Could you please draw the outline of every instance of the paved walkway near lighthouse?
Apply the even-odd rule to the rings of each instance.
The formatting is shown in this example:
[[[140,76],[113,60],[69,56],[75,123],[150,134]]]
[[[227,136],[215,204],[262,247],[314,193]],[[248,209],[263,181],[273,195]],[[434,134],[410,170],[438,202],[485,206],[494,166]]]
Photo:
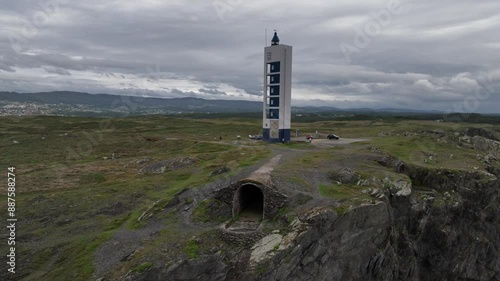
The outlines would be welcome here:
[[[282,156],[282,154],[278,154],[271,159],[265,164],[251,174],[248,178],[266,184],[270,184],[271,180],[271,173],[277,165],[280,160]]]

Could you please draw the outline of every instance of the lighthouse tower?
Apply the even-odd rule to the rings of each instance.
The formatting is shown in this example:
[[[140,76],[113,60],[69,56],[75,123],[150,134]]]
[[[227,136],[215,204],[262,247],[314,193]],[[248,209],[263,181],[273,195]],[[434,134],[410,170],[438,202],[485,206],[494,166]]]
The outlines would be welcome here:
[[[292,54],[292,46],[280,45],[277,33],[275,32],[273,37],[271,46],[265,47],[264,66],[264,84],[263,107],[263,139],[267,141],[279,142],[283,141],[287,142],[290,141],[291,107],[291,88]]]

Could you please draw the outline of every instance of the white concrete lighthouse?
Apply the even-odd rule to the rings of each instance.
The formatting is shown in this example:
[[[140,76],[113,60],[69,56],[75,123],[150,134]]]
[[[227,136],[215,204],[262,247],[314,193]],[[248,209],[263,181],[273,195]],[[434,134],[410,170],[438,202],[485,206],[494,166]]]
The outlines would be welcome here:
[[[272,41],[272,45],[265,47],[264,66],[264,84],[263,107],[263,139],[268,141],[279,142],[283,141],[286,142],[290,141],[291,111],[291,88],[292,66],[292,46],[282,45],[279,44],[279,39],[275,31]]]

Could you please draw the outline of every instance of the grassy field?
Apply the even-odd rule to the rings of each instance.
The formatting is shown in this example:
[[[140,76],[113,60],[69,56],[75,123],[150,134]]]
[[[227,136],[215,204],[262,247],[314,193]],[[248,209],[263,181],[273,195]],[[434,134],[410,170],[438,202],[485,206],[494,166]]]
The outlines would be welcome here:
[[[247,135],[260,133],[261,122],[258,117],[228,117],[223,118],[145,116],[121,118],[42,117],[0,117],[0,166],[4,175],[10,166],[16,167],[16,215],[18,219],[17,248],[19,273],[15,280],[91,280],[94,272],[93,258],[95,249],[121,228],[141,228],[136,219],[156,201],[166,202],[176,193],[186,188],[195,189],[221,178],[233,176],[243,169],[270,157],[275,150],[296,150],[301,155],[282,165],[281,172],[289,175],[290,180],[305,190],[340,200],[365,197],[358,185],[332,182],[327,176],[336,166],[322,168],[328,161],[347,165],[353,155],[377,151],[419,166],[463,170],[484,169],[485,165],[477,156],[478,151],[458,146],[458,133],[469,127],[484,127],[499,132],[498,125],[464,124],[409,120],[378,120],[294,122],[292,130],[298,129],[301,135],[318,133],[318,137],[325,138],[327,134],[334,133],[344,138],[363,138],[367,140],[342,147],[330,147],[312,146],[306,143],[270,144],[246,139]],[[163,242],[175,236],[182,241],[185,254],[193,259],[205,247],[190,240],[189,231],[180,236],[175,227],[169,227],[148,248],[155,252]],[[139,174],[140,168],[152,162],[189,157],[196,160],[194,164],[157,174]],[[359,161],[360,179],[379,173],[390,173],[368,161]],[[294,170],[318,170],[326,176],[319,176],[317,181],[293,173]],[[138,272],[153,266],[149,262],[138,259],[129,264]],[[220,175],[212,175],[213,171],[225,166],[231,171]],[[6,201],[6,186],[1,184],[2,200]],[[198,219],[202,221],[207,220],[201,212]],[[6,213],[2,211],[0,218],[5,221]]]
[[[160,117],[156,116],[112,119],[56,117],[6,118],[0,120],[1,149],[2,155],[0,168],[6,169],[11,166],[16,167],[17,191],[18,242],[20,277],[24,276],[26,280],[89,280],[94,270],[92,263],[94,249],[113,234],[116,229],[123,226],[134,227],[138,216],[149,206],[159,200],[167,200],[183,188],[199,188],[218,177],[210,174],[219,167],[228,166],[231,170],[229,176],[269,155],[268,149],[237,139],[238,135],[256,134],[261,126],[256,120],[215,120]],[[196,164],[160,174],[138,174],[138,169],[142,166],[136,163],[149,158],[149,163],[187,156],[197,159]],[[6,187],[2,185],[2,198],[6,199]],[[2,220],[7,215],[2,211]]]

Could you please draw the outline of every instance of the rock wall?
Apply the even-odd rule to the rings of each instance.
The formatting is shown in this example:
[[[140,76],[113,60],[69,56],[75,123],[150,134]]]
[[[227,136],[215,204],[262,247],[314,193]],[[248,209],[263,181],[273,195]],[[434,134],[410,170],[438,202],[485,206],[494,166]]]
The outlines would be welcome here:
[[[412,180],[435,190],[435,194],[427,194],[409,186],[412,192],[385,191],[381,200],[374,204],[359,206],[341,215],[335,213],[331,207],[312,208],[294,220],[288,233],[274,233],[264,237],[252,247],[209,257],[202,257],[195,261],[183,261],[167,268],[157,268],[129,280],[268,280],[272,281],[317,280],[397,280],[420,281],[426,280],[489,281],[500,281],[500,187],[498,170],[492,170],[497,176],[445,171],[432,171],[404,165],[398,163],[394,167],[409,176]],[[219,199],[230,196],[231,192],[222,192]]]
[[[331,211],[313,215],[302,221],[308,227],[288,248],[268,262],[273,269],[259,277],[246,275],[244,280],[482,280],[500,280],[500,187],[497,180],[482,182],[478,181],[475,176],[467,177],[447,175],[452,179],[444,180],[441,172],[434,175],[425,175],[429,184],[433,184],[431,178],[435,178],[435,184],[440,184],[443,190],[450,190],[453,195],[443,197],[450,202],[437,202],[437,198],[418,198],[414,192],[406,197],[388,193],[384,202],[359,207],[339,217]],[[446,181],[450,186],[443,186]]]

